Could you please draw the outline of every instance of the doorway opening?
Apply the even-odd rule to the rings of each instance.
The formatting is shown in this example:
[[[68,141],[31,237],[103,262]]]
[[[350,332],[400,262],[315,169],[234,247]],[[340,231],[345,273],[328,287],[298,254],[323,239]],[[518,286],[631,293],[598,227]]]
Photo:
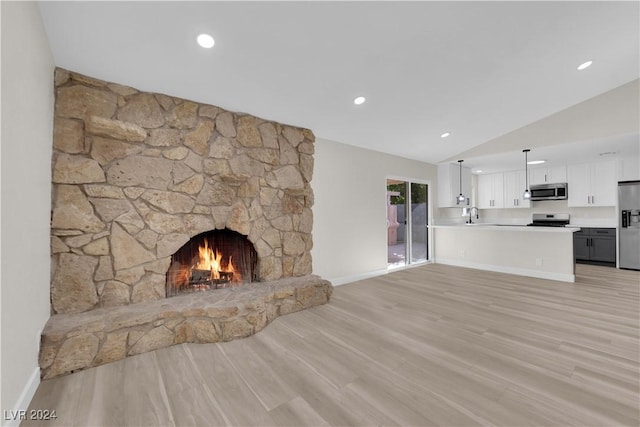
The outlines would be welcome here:
[[[387,179],[387,240],[388,268],[396,268],[427,261],[428,257],[428,185],[426,184],[394,179]]]

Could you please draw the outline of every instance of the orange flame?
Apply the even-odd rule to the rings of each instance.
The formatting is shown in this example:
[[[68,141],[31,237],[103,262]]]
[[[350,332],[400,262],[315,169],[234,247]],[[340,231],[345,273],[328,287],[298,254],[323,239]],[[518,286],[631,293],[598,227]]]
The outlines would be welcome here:
[[[238,270],[234,266],[230,255],[227,263],[223,264],[222,259],[222,255],[218,249],[212,250],[209,246],[206,239],[203,246],[198,247],[199,255],[199,259],[197,264],[191,268],[195,269],[211,271],[211,279],[220,279],[220,272],[229,272],[233,273],[232,282],[241,282],[242,280],[241,276]]]

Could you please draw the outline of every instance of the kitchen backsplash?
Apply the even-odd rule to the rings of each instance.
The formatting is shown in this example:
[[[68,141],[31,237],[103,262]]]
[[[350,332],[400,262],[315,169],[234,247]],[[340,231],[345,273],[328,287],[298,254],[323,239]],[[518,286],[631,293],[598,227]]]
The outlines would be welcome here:
[[[569,213],[571,217],[571,224],[584,226],[603,227],[617,227],[617,216],[615,207],[576,207],[568,208],[566,199],[561,201],[548,201],[532,202],[532,208],[504,209],[483,209],[479,210],[480,219],[476,220],[474,214],[473,218],[474,222],[500,223],[511,224],[530,224],[533,213]],[[468,216],[462,216],[462,209],[454,208],[443,208],[434,210],[434,223],[439,224],[464,223]]]

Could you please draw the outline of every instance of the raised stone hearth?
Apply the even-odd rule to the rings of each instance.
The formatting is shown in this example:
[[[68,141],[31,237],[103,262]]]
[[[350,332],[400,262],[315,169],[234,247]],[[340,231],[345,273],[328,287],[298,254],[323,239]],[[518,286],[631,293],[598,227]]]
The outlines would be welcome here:
[[[327,302],[331,293],[331,284],[312,275],[313,193],[310,184],[313,173],[314,136],[312,131],[161,94],[146,92],[56,68],[52,176],[51,248],[52,260],[51,300],[52,316],[44,330],[40,359],[43,376],[47,378],[180,342],[218,342],[252,334],[279,315]],[[247,248],[239,253],[227,239],[228,254],[222,254],[218,269],[194,261],[190,254],[199,252],[195,242],[204,235],[206,244],[218,242],[223,247],[225,233],[236,233]],[[211,258],[218,259],[218,248],[211,247]],[[233,270],[240,262],[246,268]]]
[[[278,281],[246,284],[241,288],[230,288],[207,292],[187,294],[168,299],[112,308],[103,308],[82,313],[56,315],[51,318],[42,334],[40,362],[42,378],[49,378],[122,359],[126,357],[181,343],[212,343],[246,337],[258,332],[277,317],[328,302],[333,289],[329,282],[312,275],[306,277],[283,279]]]

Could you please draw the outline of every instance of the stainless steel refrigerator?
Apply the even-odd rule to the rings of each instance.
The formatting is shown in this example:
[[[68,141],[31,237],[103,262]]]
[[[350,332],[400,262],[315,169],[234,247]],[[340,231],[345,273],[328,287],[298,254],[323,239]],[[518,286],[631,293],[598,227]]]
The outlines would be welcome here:
[[[640,270],[640,181],[624,181],[619,183],[618,189],[619,195],[620,223],[619,246],[619,264],[620,268]]]

